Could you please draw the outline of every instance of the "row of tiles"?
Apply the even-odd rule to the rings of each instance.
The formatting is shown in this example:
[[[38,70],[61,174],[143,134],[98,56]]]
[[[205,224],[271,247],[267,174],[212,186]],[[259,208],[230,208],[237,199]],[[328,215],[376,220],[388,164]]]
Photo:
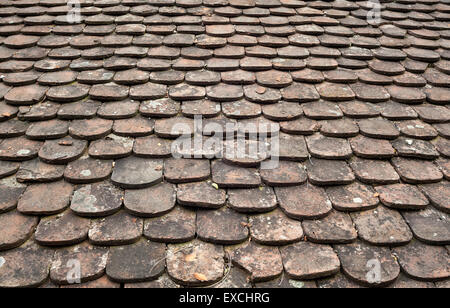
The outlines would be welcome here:
[[[89,238],[91,244],[102,246],[131,245],[143,236],[152,241],[167,243],[181,243],[189,241],[197,237],[206,242],[224,245],[236,245],[250,239],[262,245],[279,246],[290,244],[306,239],[311,242],[323,244],[338,244],[353,243],[359,238],[370,245],[379,246],[400,246],[408,244],[414,237],[421,242],[431,245],[450,245],[448,205],[445,213],[431,206],[427,206],[428,200],[424,195],[410,187],[390,186],[378,188],[382,202],[386,204],[407,193],[417,193],[400,202],[417,203],[406,206],[398,204],[378,205],[378,198],[371,194],[370,205],[360,197],[348,200],[350,196],[338,195],[345,189],[361,190],[361,186],[355,185],[337,190],[327,190],[336,194],[331,198],[339,209],[354,211],[349,213],[334,210],[328,198],[325,202],[326,194],[315,187],[302,186],[296,189],[275,188],[280,204],[279,208],[273,189],[265,188],[259,193],[255,190],[229,190],[228,206],[213,204],[214,210],[206,209],[211,206],[208,202],[220,202],[211,198],[198,201],[199,196],[192,195],[192,186],[179,186],[178,198],[186,207],[176,206],[174,193],[166,197],[157,193],[170,193],[170,187],[160,187],[144,191],[126,191],[124,199],[125,209],[121,209],[122,200],[116,198],[124,194],[105,184],[81,186],[74,194],[71,202],[65,199],[66,205],[58,209],[58,204],[44,208],[39,200],[33,209],[28,203],[29,195],[38,188],[29,189],[19,199],[18,208],[0,214],[0,221],[5,230],[0,237],[0,250],[9,250],[21,245],[33,235],[36,242],[44,246],[66,246],[79,243]],[[439,193],[439,189],[448,188],[448,186],[424,186],[425,192]],[[296,203],[287,203],[291,197],[286,193],[304,193]],[[135,199],[139,197],[156,197],[150,203]],[[251,193],[259,194],[253,198],[243,199]],[[40,219],[32,214],[47,215]],[[99,192],[106,192],[106,196],[99,196]],[[47,201],[53,201],[42,192]],[[348,208],[338,207],[343,204]],[[51,188],[57,185],[46,185]],[[194,189],[203,188],[198,185]]]
[[[376,104],[354,100],[346,102],[336,103],[321,101],[300,104],[292,102],[281,101],[275,104],[262,105],[245,100],[219,103],[207,100],[189,101],[179,102],[166,98],[141,102],[127,99],[122,101],[103,103],[91,100],[83,100],[71,103],[61,104],[49,101],[45,101],[32,106],[12,106],[0,101],[0,123],[16,118],[21,121],[12,123],[22,123],[22,128],[18,127],[16,135],[14,129],[7,129],[9,124],[2,124],[1,138],[13,137],[23,135],[31,124],[26,122],[45,121],[52,120],[56,118],[60,120],[88,120],[97,117],[109,120],[122,120],[131,119],[140,115],[154,119],[176,117],[180,112],[186,119],[201,115],[203,120],[210,122],[225,120],[227,122],[236,124],[244,120],[255,118],[255,124],[259,122],[274,124],[278,121],[282,131],[288,133],[296,133],[291,129],[287,129],[292,123],[304,121],[316,124],[314,129],[298,131],[297,134],[312,134],[320,130],[324,135],[333,136],[352,137],[356,135],[360,128],[356,124],[364,119],[382,117],[394,123],[403,121],[420,119],[425,124],[430,124],[443,138],[448,136],[447,124],[450,118],[448,108],[429,104],[410,105],[390,101]],[[437,136],[434,130],[429,127],[427,136],[431,139]],[[180,122],[190,121],[181,117]],[[371,137],[367,131],[361,132]],[[409,134],[403,128],[403,133]],[[159,119],[159,123],[165,122]],[[344,123],[348,124],[340,127]]]
[[[284,278],[287,286],[315,286],[313,279],[330,278],[318,283],[331,286],[350,287],[359,284],[367,286],[384,286],[392,284],[399,278],[401,285],[434,286],[430,284],[418,282],[404,276],[405,274],[414,279],[424,281],[436,281],[438,286],[446,287],[450,275],[448,246],[429,246],[414,240],[406,246],[390,249],[386,247],[371,246],[359,241],[349,244],[329,246],[307,242],[300,242],[282,247],[264,246],[251,241],[237,246],[220,246],[196,240],[187,243],[166,245],[142,239],[136,243],[129,245],[109,248],[91,246],[85,242],[80,245],[53,250],[39,246],[30,241],[19,248],[1,253],[0,283],[1,287],[36,286],[46,282],[49,276],[52,282],[47,284],[50,288],[53,284],[68,285],[77,282],[89,282],[105,275],[113,281],[133,284],[137,287],[176,286],[175,283],[187,286],[200,286],[222,284],[224,279],[233,287],[249,287],[251,283],[259,283],[275,279],[281,285]],[[379,273],[372,273],[367,265],[376,263]],[[104,276],[104,286],[114,285]],[[160,280],[151,282],[160,276],[167,272]],[[338,274],[341,269],[348,278]],[[75,272],[78,266],[81,271]],[[175,282],[170,282],[169,276]],[[295,280],[310,280],[305,282]],[[272,287],[277,285],[272,281]]]
[[[129,13],[139,16],[149,16],[159,14],[172,17],[186,14],[190,14],[195,16],[210,15],[214,14],[222,18],[221,20],[216,19],[211,21],[220,22],[224,22],[223,19],[240,17],[242,15],[248,17],[260,17],[268,20],[269,25],[285,25],[289,17],[298,15],[302,16],[315,17],[325,15],[323,19],[316,19],[324,23],[332,24],[337,23],[339,19],[345,19],[349,16],[362,19],[367,19],[367,14],[374,8],[367,2],[360,2],[361,6],[353,3],[354,7],[350,7],[346,9],[341,7],[335,3],[328,3],[329,7],[319,9],[308,7],[281,7],[276,5],[271,7],[256,7],[240,8],[224,5],[215,7],[201,6],[200,2],[196,8],[187,8],[180,6],[174,6],[167,3],[160,7],[154,6],[148,3],[134,6],[119,5],[102,6],[96,3],[79,7],[79,11],[84,15],[88,16],[102,14],[114,20],[113,16],[124,15]],[[446,21],[449,17],[449,6],[443,3],[435,5],[422,5],[410,6],[398,4],[394,7],[390,4],[380,8],[382,11],[380,15],[383,21],[397,21],[406,19],[409,17],[414,20],[425,21]],[[3,16],[9,16],[13,15],[22,16],[37,16],[45,14],[54,15],[63,15],[73,10],[73,6],[67,4],[66,0],[66,5],[62,5],[49,7],[43,6],[14,7],[3,4],[1,12]],[[108,22],[106,18],[103,22]]]
[[[332,208],[343,211],[358,211],[372,208],[380,202],[391,208],[407,210],[423,209],[430,203],[444,212],[449,212],[449,197],[448,182],[442,179],[442,175],[437,167],[424,161],[397,160],[397,170],[422,177],[413,183],[428,183],[417,186],[409,184],[399,183],[399,177],[390,164],[386,162],[363,160],[353,161],[351,165],[359,179],[366,184],[355,181],[355,176],[345,162],[313,159],[307,166],[307,173],[301,164],[289,162],[280,162],[278,168],[258,171],[253,168],[239,168],[216,161],[212,163],[212,182],[210,178],[209,160],[166,160],[163,166],[163,161],[145,160],[131,157],[116,161],[111,179],[115,186],[102,180],[109,179],[112,169],[112,163],[84,159],[69,164],[67,168],[58,166],[46,165],[37,160],[22,164],[21,168],[14,164],[1,162],[2,174],[13,174],[19,169],[15,177],[2,178],[0,188],[4,196],[0,204],[0,211],[6,211],[18,207],[20,212],[32,215],[49,215],[61,212],[71,204],[74,211],[81,216],[105,216],[115,212],[121,208],[123,199],[126,208],[137,215],[145,217],[159,216],[172,209],[177,201],[181,204],[206,208],[220,208],[226,203],[227,193],[221,188],[228,188],[228,202],[232,208],[242,212],[264,212],[272,210],[279,205],[293,218],[304,219],[313,219],[323,217],[329,214]],[[69,182],[76,184],[92,184],[76,188],[67,182],[60,180],[64,175]],[[163,168],[165,181],[178,184],[178,192],[173,184],[160,183],[163,179]],[[309,182],[320,185],[340,185],[323,188],[306,182],[309,176]],[[36,183],[28,186],[17,183],[29,181]],[[125,196],[116,186],[127,189]],[[158,200],[149,205],[147,200]],[[348,168],[342,171],[341,164]],[[430,172],[439,172],[439,177]],[[261,186],[264,181],[268,186]],[[370,185],[381,185],[374,188]],[[270,187],[276,186],[275,191]]]

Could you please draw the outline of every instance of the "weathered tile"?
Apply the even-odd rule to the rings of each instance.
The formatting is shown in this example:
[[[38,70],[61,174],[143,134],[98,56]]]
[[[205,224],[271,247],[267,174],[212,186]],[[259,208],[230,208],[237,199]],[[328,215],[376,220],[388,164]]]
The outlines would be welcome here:
[[[350,139],[349,142],[354,154],[360,157],[365,158],[379,159],[386,158],[392,158],[395,154],[395,150],[389,141],[381,139],[370,138],[360,135]]]
[[[88,232],[90,224],[90,220],[76,216],[72,211],[68,210],[58,215],[42,218],[36,229],[35,236],[36,242],[44,246],[65,246],[79,243],[87,239]]]
[[[443,280],[450,276],[450,266],[448,262],[449,252],[444,247],[436,246],[431,246],[423,244],[418,241],[412,241],[409,245],[393,249],[398,257],[398,259],[403,271],[410,276],[420,280],[431,281]]]
[[[15,162],[3,161],[4,160],[0,161],[0,179],[7,177],[16,173],[20,168],[21,164]]]
[[[0,269],[0,286],[5,288],[20,287],[35,287],[41,285],[48,278],[51,261],[53,257],[54,251],[40,247],[31,241],[29,241],[20,247],[0,253],[0,256],[2,260],[2,266]]]
[[[290,278],[299,279],[315,279],[330,276],[337,273],[340,267],[340,262],[338,257],[331,247],[332,246],[315,244],[306,242],[301,242],[281,248],[281,253],[285,270]]]
[[[213,161],[211,166],[212,180],[220,186],[218,187],[229,188],[247,188],[258,187],[261,183],[261,179],[257,169],[253,168],[247,168],[237,167],[226,164],[221,161]]]
[[[226,200],[226,194],[225,190],[214,187],[213,183],[206,181],[198,182],[182,184],[179,184],[177,188],[177,202],[182,205],[195,207],[206,208],[220,208],[225,204]]]
[[[348,211],[350,212],[363,210],[367,210],[371,209],[375,207],[379,204],[379,200],[374,189],[370,186],[362,184],[358,182],[353,183],[348,185],[344,185],[331,187],[327,187],[326,191],[332,203],[334,208],[340,211]]]
[[[284,161],[280,161],[277,167],[273,169],[260,170],[262,181],[268,185],[273,186],[291,186],[301,184],[307,181],[307,175],[303,165],[299,163],[295,162]]]
[[[344,245],[336,245],[335,248],[341,262],[343,272],[351,279],[365,286],[383,286],[394,282],[400,273],[400,267],[388,247],[369,246],[363,242],[355,242],[355,243]]]
[[[36,85],[34,83],[33,85],[29,85],[17,87],[12,88],[9,92],[4,95],[5,102],[11,105],[30,105],[35,104],[43,100],[45,97],[48,87]]]
[[[450,231],[448,227],[449,219],[448,214],[439,211],[431,207],[429,207],[421,211],[415,212],[403,212],[403,215],[406,221],[409,225],[415,237],[421,241],[433,245],[448,245],[450,242]]]
[[[73,192],[73,186],[63,181],[59,181],[57,182],[29,185],[18,201],[17,208],[21,213],[29,215],[50,215],[59,213],[69,206],[70,199]]]
[[[123,158],[128,156],[132,154],[133,145],[134,141],[130,138],[117,136],[117,135],[112,134],[102,139],[91,142],[88,153],[90,157],[101,159],[114,159]]]
[[[417,288],[435,288],[435,285],[431,282],[420,281],[412,279],[406,275],[402,273],[401,273],[398,278],[393,284],[388,287],[391,288],[402,288],[406,289]]]
[[[352,217],[358,232],[359,237],[365,241],[373,245],[392,246],[397,246],[409,243],[412,239],[412,234],[408,226],[398,211],[393,210],[380,206],[372,210],[355,213],[352,213]]]
[[[211,211],[207,210],[197,211],[197,218],[196,222],[197,226],[197,235],[200,240],[217,244],[227,244],[227,245],[240,243],[246,240],[249,234],[249,231],[247,227],[247,218],[246,216],[226,207],[220,209]]]
[[[339,212],[332,210],[327,217],[316,220],[305,220],[302,224],[305,234],[308,240],[315,243],[326,244],[339,244],[350,243],[357,239],[357,234],[356,230],[353,226],[352,220],[349,214]]]
[[[392,162],[396,170],[399,174],[403,181],[408,183],[415,184],[439,182],[443,177],[442,173],[440,171],[432,162],[428,161],[420,160],[405,158],[393,158]]]
[[[50,164],[65,164],[75,160],[82,156],[87,147],[87,142],[83,140],[77,140],[70,137],[65,137],[65,138],[54,140],[49,140],[45,141],[44,145],[40,148],[39,153],[39,158],[43,161]]]
[[[332,203],[328,198],[323,188],[317,187],[308,183],[299,186],[291,187],[278,187],[274,189],[281,208],[288,216],[297,219],[319,219],[328,215],[332,209]]]
[[[416,158],[429,159],[434,159],[439,157],[439,153],[436,150],[434,145],[428,141],[417,139],[401,137],[392,142],[392,146],[394,147],[397,152],[399,156]]]
[[[281,275],[283,268],[281,255],[277,247],[273,247],[260,245],[253,242],[249,242],[230,252],[233,263],[237,266],[242,268],[251,275],[251,280],[255,282],[262,282],[271,280]]]
[[[433,139],[438,136],[437,131],[429,124],[423,122],[419,120],[411,120],[407,121],[403,121],[397,124],[398,129],[400,130],[402,134],[408,137],[428,140]]]
[[[352,151],[349,144],[347,140],[342,138],[329,137],[318,134],[314,134],[314,135],[306,137],[306,141],[308,149],[312,156],[319,158],[328,159],[346,159],[352,157]]]
[[[379,186],[375,188],[380,195],[380,199],[383,204],[387,206],[392,208],[403,209],[422,209],[426,207],[429,203],[427,199],[420,191],[416,186],[407,184],[391,184],[393,185]]]
[[[144,236],[149,239],[155,242],[174,243],[180,243],[190,241],[194,239],[196,234],[196,213],[193,211],[185,209],[181,207],[175,207],[172,211],[160,217],[152,218],[145,220],[144,229]]]
[[[313,158],[306,161],[306,166],[309,180],[312,184],[317,185],[333,185],[350,184],[355,180],[355,176],[349,166],[345,161],[337,160],[329,160]]]
[[[137,242],[141,236],[143,231],[143,220],[130,215],[124,211],[121,211],[113,215],[105,218],[100,218],[91,222],[91,225],[88,233],[89,241],[93,244],[101,246],[108,246],[125,245]]]
[[[360,181],[364,183],[371,184],[390,184],[399,182],[400,177],[397,173],[394,168],[389,162],[380,160],[372,160],[355,157],[351,160],[350,165],[355,173],[356,178]]]
[[[29,161],[23,162],[17,172],[16,177],[17,181],[22,182],[49,182],[56,181],[62,179],[64,172],[65,167],[56,165],[47,164],[43,162],[38,159],[34,159]]]
[[[166,261],[167,271],[170,277],[177,283],[188,286],[200,286],[209,285],[219,281],[224,276],[224,252],[222,247],[212,244],[196,240],[183,244],[173,245],[169,245],[166,255]]]
[[[250,216],[249,223],[252,239],[256,242],[263,245],[283,245],[293,243],[299,241],[303,238],[303,230],[300,222],[289,218],[279,210],[277,209],[269,213]]]
[[[38,152],[42,146],[42,142],[30,140],[23,137],[18,137],[14,138],[10,138],[3,140],[0,144],[0,159],[14,161],[20,161],[29,160],[37,156]]]
[[[160,138],[156,136],[152,135],[152,136],[140,138],[136,138],[133,148],[134,155],[141,157],[156,158],[160,158],[169,157],[172,155],[171,144],[172,142],[169,140]]]
[[[164,183],[159,184],[148,188],[136,190],[127,190],[125,194],[124,203],[127,210],[137,216],[146,217],[151,217],[160,216],[170,211],[175,206],[176,196],[175,188],[172,184]],[[148,202],[148,200],[152,200],[152,202]]]
[[[123,188],[129,189],[144,188],[155,184],[161,182],[163,177],[162,173],[163,167],[163,161],[161,160],[148,159],[130,156],[126,158],[120,159],[115,162],[114,170],[111,177],[111,181],[116,185]]]
[[[122,204],[123,192],[108,182],[103,182],[90,185],[86,185],[79,188],[75,191],[71,201],[70,209],[80,216],[91,217],[108,216],[118,211]]]
[[[175,183],[183,183],[188,182],[199,181],[204,180],[209,177],[210,173],[210,168],[209,161],[205,160],[185,159],[167,159],[164,164],[164,176],[167,181]]]
[[[447,213],[450,213],[450,191],[449,182],[445,181],[441,181],[440,183],[426,184],[419,187],[423,193],[427,196],[433,206],[434,205],[438,209]]]
[[[165,253],[165,245],[158,243],[151,242],[143,239],[142,240],[134,244],[123,246],[114,247],[110,249],[108,260],[106,267],[106,274],[111,280],[124,283],[133,282],[140,282],[154,279],[161,275],[164,271],[164,263],[159,260],[164,259]]]
[[[50,277],[53,282],[62,285],[72,285],[92,281],[104,275],[109,252],[107,248],[92,246],[86,243],[75,246],[67,247],[57,250],[50,271]],[[79,272],[73,270],[77,268],[77,262],[79,262]]]
[[[84,184],[98,182],[107,179],[110,175],[112,171],[112,162],[110,161],[101,160],[93,159],[89,157],[85,157],[69,163],[66,168],[64,172],[64,178],[69,182],[79,184]]]
[[[109,120],[94,118],[96,119],[75,120],[70,124],[69,131],[70,135],[75,138],[89,140],[94,140],[102,138],[106,136],[111,133],[112,129],[113,121]]]
[[[3,231],[0,237],[0,251],[12,249],[19,246],[29,239],[33,233],[38,222],[38,218],[24,215],[15,210],[13,210],[5,213],[0,214],[0,222],[2,226]]]
[[[359,285],[351,280],[349,280],[346,276],[341,273],[340,273],[328,278],[324,278],[317,281],[319,288],[330,289],[344,288],[348,289],[352,288],[360,288],[360,285]]]

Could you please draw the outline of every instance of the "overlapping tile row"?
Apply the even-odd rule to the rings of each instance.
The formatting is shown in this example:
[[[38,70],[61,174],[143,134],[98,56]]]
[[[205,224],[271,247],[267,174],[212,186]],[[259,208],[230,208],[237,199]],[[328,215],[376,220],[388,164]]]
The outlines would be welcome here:
[[[233,0],[80,0],[79,20],[64,0],[4,0],[0,6],[0,287],[36,286],[47,287],[170,287],[193,286],[234,287],[348,287],[371,286],[410,287],[448,287],[450,274],[450,109],[450,4],[437,0],[381,2],[380,24],[370,25],[366,18],[373,5],[364,1]],[[213,124],[226,134],[259,135],[258,124],[272,124],[267,141],[279,136],[279,165],[271,171],[260,167],[274,153],[263,153],[255,159],[237,159],[212,147],[178,149],[180,154],[195,154],[195,158],[174,159],[172,145],[179,136],[209,140],[208,124]],[[74,259],[81,263],[81,284],[72,284]],[[374,259],[381,268],[381,277],[370,279]],[[203,116],[202,126],[195,125],[194,116]],[[255,124],[255,130],[245,131],[246,124]],[[187,131],[173,130],[182,123]]]

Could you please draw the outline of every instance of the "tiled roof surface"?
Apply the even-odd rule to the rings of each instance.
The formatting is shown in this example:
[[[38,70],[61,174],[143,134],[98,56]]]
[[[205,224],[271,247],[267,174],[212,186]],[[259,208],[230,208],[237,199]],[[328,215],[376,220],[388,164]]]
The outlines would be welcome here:
[[[68,286],[80,262],[82,287],[166,287],[189,286],[242,287],[349,287],[364,286],[423,287],[449,287],[450,267],[450,109],[450,2],[443,0],[415,0],[382,1],[380,24],[368,24],[367,15],[374,5],[368,1],[223,0],[81,0],[81,19],[69,24],[67,0],[1,0],[0,13],[0,287]],[[205,123],[217,123],[226,130],[225,123],[274,123],[269,137],[280,136],[279,167],[267,171],[259,164],[271,154],[261,153],[257,159],[211,158],[212,149],[194,150],[201,157],[176,159],[171,157],[171,144],[179,135],[173,125],[183,123],[194,132],[194,115],[202,115]]]

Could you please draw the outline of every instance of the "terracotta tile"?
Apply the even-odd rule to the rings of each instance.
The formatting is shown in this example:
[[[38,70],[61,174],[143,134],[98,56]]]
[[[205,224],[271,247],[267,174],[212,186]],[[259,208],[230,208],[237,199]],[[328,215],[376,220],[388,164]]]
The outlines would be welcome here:
[[[103,182],[90,185],[86,185],[79,188],[75,191],[71,201],[70,209],[79,216],[92,217],[98,217],[110,215],[118,211],[122,204],[123,192],[107,182]]]
[[[328,159],[344,159],[352,157],[352,151],[348,142],[348,141],[342,138],[329,137],[318,134],[313,134],[315,135],[305,137],[308,149],[312,156],[319,158]]]
[[[328,160],[313,158],[306,162],[306,166],[308,173],[308,177],[310,182],[315,185],[333,185],[350,184],[355,180],[355,176],[348,165],[345,161],[335,160]]]
[[[283,245],[293,243],[301,240],[303,236],[303,230],[300,222],[289,218],[279,210],[277,209],[266,214],[262,214],[251,216],[249,218],[250,229],[252,238],[257,243],[264,245]]]
[[[196,234],[196,213],[193,211],[185,209],[181,207],[175,207],[172,211],[162,216],[145,220],[144,229],[144,236],[149,239],[156,242],[173,243],[181,243],[193,240]]]
[[[392,161],[393,164],[403,181],[414,184],[423,183],[427,183],[438,182],[444,177],[440,171],[432,162],[428,161],[419,160],[406,158],[393,158]]]
[[[229,188],[247,188],[258,187],[261,183],[260,176],[257,169],[251,168],[247,168],[237,167],[226,164],[221,161],[213,161],[211,165],[212,180],[220,186],[218,187]]]
[[[418,212],[403,212],[403,215],[406,221],[409,225],[415,237],[422,242],[427,243],[431,245],[446,245],[450,243],[450,233],[447,227],[449,219],[448,214],[439,211],[431,207],[426,209]]]
[[[449,183],[446,181],[441,181],[440,183],[426,184],[419,187],[423,193],[427,196],[433,206],[434,206],[438,209],[447,213],[450,212],[449,206],[450,208],[449,198],[450,198],[449,194],[450,190],[448,189]]]
[[[380,139],[394,139],[398,137],[400,133],[397,129],[392,122],[385,120],[381,118],[372,118],[374,119],[369,119],[359,120],[358,124],[361,134],[367,137],[375,138]]]
[[[5,261],[0,271],[0,286],[5,287],[35,287],[40,285],[45,282],[49,274],[49,270],[54,251],[40,247],[31,241],[18,248],[1,253],[1,257]],[[28,274],[33,272],[33,275]]]
[[[84,98],[88,95],[89,91],[89,87],[85,85],[75,84],[70,84],[68,85],[58,86],[50,88],[47,92],[47,98],[53,101],[65,103],[68,102],[74,102],[80,100]],[[91,95],[94,100],[94,95]]]
[[[362,182],[369,184],[390,184],[399,182],[400,178],[396,171],[390,163],[386,161],[378,160],[361,159],[361,158],[354,157],[351,162],[350,165],[354,172],[355,172],[356,178]]]
[[[18,163],[6,161],[1,160],[3,161],[0,161],[0,179],[7,177],[14,174],[19,170],[20,166],[20,164]]]
[[[35,236],[36,242],[44,246],[63,246],[75,244],[82,242],[87,238],[90,223],[89,219],[79,217],[69,210],[68,210],[60,214],[43,218],[40,222],[36,229]]]
[[[224,257],[223,247],[195,240],[184,244],[173,245],[169,245],[166,255],[167,273],[177,283],[188,286],[200,286],[209,285],[219,281],[223,277],[224,265],[223,257]]]
[[[270,280],[281,275],[283,268],[281,255],[277,248],[268,246],[264,246],[251,242],[231,252],[233,263],[237,266],[242,268],[251,274],[251,280],[255,282],[262,282]],[[260,261],[264,260],[264,262]]]
[[[412,185],[404,184],[391,184],[393,185],[381,186],[376,187],[376,189],[379,194],[380,199],[382,203],[389,207],[393,208],[404,209],[423,209],[428,205],[428,201],[426,197],[422,194],[418,188]]]
[[[229,208],[223,207],[222,209],[211,211],[198,211],[196,223],[197,225],[197,234],[199,239],[217,244],[235,244],[240,243],[246,240],[249,234],[249,231],[247,227],[247,216],[240,214]]]
[[[400,273],[400,267],[387,247],[382,247],[370,246],[362,242],[356,242],[351,244],[334,246],[338,255],[342,265],[343,273],[351,279],[365,286],[380,286],[387,285],[395,281]],[[381,266],[382,273],[381,277],[374,275],[368,275],[370,269],[375,267],[372,263]]]
[[[153,185],[162,181],[162,176],[163,164],[162,160],[155,160],[136,157],[128,157],[116,161],[114,169],[110,180],[116,185],[123,188],[131,188],[133,189],[147,187]]]
[[[197,181],[203,180],[209,177],[210,171],[209,161],[204,160],[184,159],[167,159],[164,164],[164,175],[166,180],[175,183],[181,183]]]
[[[226,194],[225,190],[220,189],[216,189],[211,182],[207,181],[208,182],[199,182],[182,184],[178,185],[177,190],[177,202],[182,205],[195,207],[206,208],[218,208],[224,205],[226,200]]]
[[[38,218],[24,215],[15,210],[13,210],[5,213],[0,214],[0,221],[4,229],[0,238],[0,251],[9,250],[18,247],[29,239],[33,233],[35,228],[38,223]]]
[[[304,185],[292,187],[277,187],[275,190],[281,209],[290,217],[297,219],[319,219],[328,215],[332,208],[332,204],[323,189],[309,184],[304,184]]]
[[[89,156],[100,159],[114,159],[123,158],[128,156],[132,154],[133,145],[134,143],[133,139],[125,137],[121,137],[116,135],[111,134],[103,139],[94,141],[90,143],[89,150]]]
[[[357,233],[353,226],[352,220],[348,214],[335,211],[331,211],[329,215],[318,220],[305,220],[302,224],[306,236],[308,240],[315,243],[328,244],[350,243],[357,239]]]
[[[106,267],[106,274],[111,280],[121,282],[138,282],[152,280],[161,275],[164,271],[164,263],[159,261],[165,257],[165,245],[151,242],[146,240],[142,240],[137,243],[125,246],[114,247],[110,249],[108,260]]]
[[[350,212],[364,210],[368,210],[374,208],[379,204],[379,200],[374,189],[370,186],[362,184],[358,182],[353,183],[348,185],[331,187],[326,188],[326,191],[331,201],[334,208],[340,211],[348,211]]]
[[[301,242],[281,248],[281,253],[285,269],[289,277],[296,279],[312,279],[325,277],[333,275],[339,271],[340,263],[338,257],[331,246],[315,244],[306,242]],[[308,262],[307,266],[302,262]],[[320,258],[316,257],[320,254]]]
[[[88,233],[89,241],[93,244],[103,246],[111,246],[132,244],[138,241],[142,234],[143,230],[143,223],[142,219],[129,215],[125,211],[121,211],[113,215],[105,218],[100,218],[91,222],[91,226]]]
[[[349,138],[349,142],[354,154],[360,157],[365,158],[380,159],[393,157],[395,154],[395,150],[392,146],[390,142],[386,140],[365,137],[361,135],[358,136],[350,139]]]
[[[50,277],[53,282],[62,285],[67,285],[76,283],[78,279],[81,283],[99,279],[104,273],[109,251],[105,248],[92,246],[86,243],[80,245],[62,248],[56,252],[52,266],[50,270]],[[74,275],[69,271],[74,267],[68,265],[72,264],[74,259],[80,263],[80,272]]]
[[[449,277],[449,268],[447,260],[448,258],[448,252],[443,247],[426,245],[414,240],[407,246],[394,249],[394,251],[398,256],[399,262],[402,268],[408,275],[421,280],[432,281],[441,280]]]
[[[175,187],[173,185],[166,183],[161,183],[159,184],[145,189],[133,190],[127,190],[125,193],[124,202],[125,208],[135,216],[146,217],[151,217],[160,216],[171,211],[175,205],[176,195]],[[151,204],[146,200],[152,200]]]
[[[43,162],[38,159],[34,159],[29,161],[23,162],[17,172],[16,177],[17,181],[22,182],[50,182],[59,180],[63,178],[64,171],[65,167],[56,165],[47,164]]]
[[[55,140],[47,140],[43,145],[39,151],[39,158],[43,161],[47,163],[54,164],[65,164],[75,160],[82,156],[87,147],[87,141],[74,139],[68,136],[64,138]]]
[[[408,244],[412,239],[412,234],[408,226],[401,216],[399,212],[380,206],[372,210],[356,213],[352,213],[352,217],[358,231],[359,237],[370,244],[378,246],[380,245],[387,246],[398,246]]]
[[[114,120],[131,118],[137,115],[140,106],[138,101],[127,99],[124,100],[113,102],[104,103],[98,108],[97,115],[102,118]]]
[[[28,186],[26,190],[19,199],[17,207],[21,213],[29,215],[47,215],[56,214],[61,212],[68,207],[73,191],[73,186],[63,181],[58,182],[32,185]]]

